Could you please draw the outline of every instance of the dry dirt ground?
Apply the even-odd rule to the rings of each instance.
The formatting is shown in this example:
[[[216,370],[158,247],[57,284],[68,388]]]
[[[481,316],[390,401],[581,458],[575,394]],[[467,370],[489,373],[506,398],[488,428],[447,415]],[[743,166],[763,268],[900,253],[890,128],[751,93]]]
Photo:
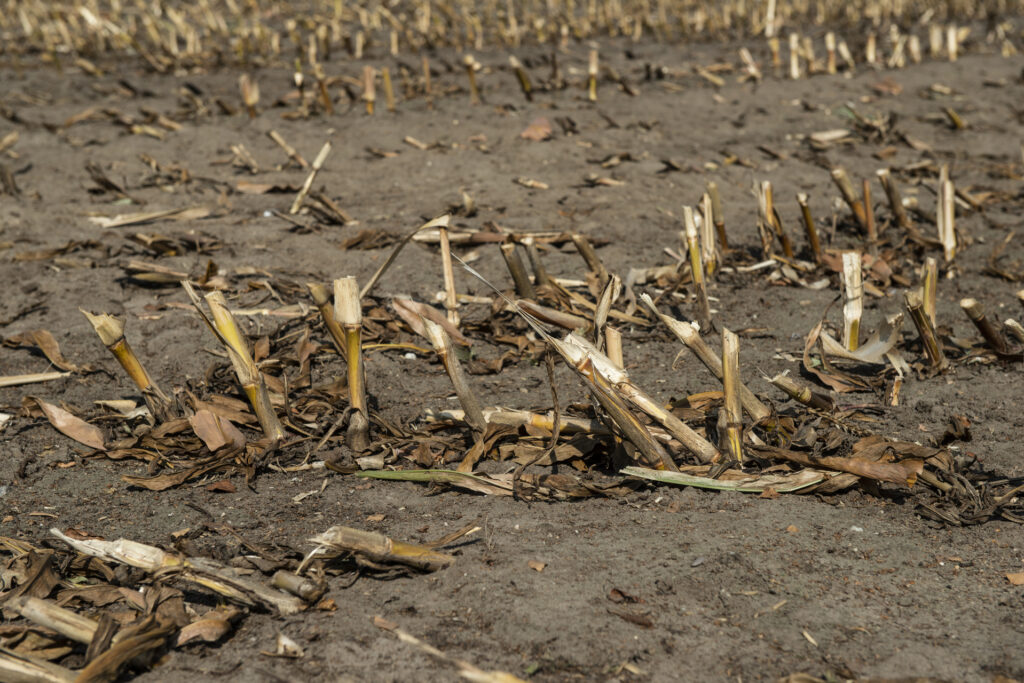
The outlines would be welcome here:
[[[132,64],[109,65],[100,77],[25,65],[0,70],[0,135],[17,130],[16,158],[4,157],[21,195],[0,197],[1,337],[41,328],[53,332],[68,360],[97,369],[48,383],[0,390],[0,411],[17,414],[0,434],[0,534],[41,544],[52,526],[173,547],[172,532],[190,528],[190,550],[224,560],[243,553],[239,539],[308,551],[305,539],[338,523],[414,541],[438,537],[475,520],[483,529],[458,546],[455,566],[437,573],[383,581],[368,576],[331,578],[330,593],[338,608],[283,618],[251,613],[224,643],[178,649],[138,680],[453,680],[457,669],[373,626],[378,614],[455,658],[537,680],[764,680],[797,672],[848,678],[922,676],[962,682],[1024,677],[1024,588],[1009,584],[1005,574],[1024,570],[1024,532],[1005,520],[954,528],[923,519],[901,489],[769,499],[671,487],[646,488],[622,500],[535,503],[315,472],[261,472],[250,489],[236,476],[233,492],[211,492],[201,484],[154,492],[125,485],[122,474],[145,474],[145,465],[89,457],[42,419],[19,413],[26,395],[61,403],[88,419],[102,417],[97,399],[139,398],[83,318],[78,307],[125,316],[135,349],[165,386],[200,387],[209,370],[227,365],[178,288],[146,288],[125,279],[122,263],[152,256],[127,238],[137,232],[178,234],[192,228],[223,243],[218,252],[159,258],[162,265],[200,277],[210,257],[231,281],[237,307],[282,305],[249,281],[304,283],[351,274],[365,282],[389,251],[340,248],[359,229],[404,233],[472,196],[477,213],[453,219],[458,226],[581,232],[608,242],[599,252],[612,272],[673,262],[664,248],[678,249],[681,206],[696,203],[709,179],[720,185],[730,238],[741,252],[759,252],[753,183],[771,179],[782,219],[803,249],[794,194],[806,191],[828,247],[857,245],[826,169],[841,164],[858,180],[885,166],[896,168],[905,193],[931,209],[938,164],[947,164],[958,187],[987,194],[983,214],[960,210],[957,226],[969,243],[958,257],[958,275],[939,284],[938,318],[959,338],[975,335],[956,301],[973,295],[1001,319],[1017,314],[1019,285],[983,273],[993,246],[1022,226],[1023,62],[978,45],[955,63],[930,61],[903,69],[740,84],[730,72],[719,89],[692,74],[692,66],[736,61],[737,47],[604,43],[601,55],[629,80],[636,97],[604,80],[596,104],[585,97],[586,47],[560,54],[560,66],[574,86],[523,100],[503,54],[480,54],[484,103],[471,107],[458,54],[434,53],[436,100],[399,98],[397,113],[369,116],[338,89],[335,114],[295,120],[281,116],[295,105],[272,106],[292,89],[290,72],[268,69],[253,74],[262,92],[259,116],[227,115],[212,103],[219,97],[239,110],[238,70],[157,77]],[[1023,477],[1018,366],[959,362],[947,376],[906,379],[899,406],[880,409],[871,431],[924,443],[941,436],[953,414],[969,419],[973,440],[958,446],[1009,477]],[[783,411],[788,404],[761,376],[798,368],[804,339],[838,291],[836,274],[826,290],[771,285],[763,273],[725,274],[710,287],[718,324],[751,331],[741,340],[742,373],[753,389]],[[399,349],[368,353],[367,386],[382,415],[399,424],[416,423],[425,409],[457,407],[440,364]],[[274,128],[310,161],[326,139],[334,148],[316,181],[359,225],[296,227],[272,212],[286,212],[294,194],[249,195],[234,191],[240,181],[297,185],[304,177],[265,134]],[[716,388],[713,378],[664,333],[624,328],[626,360],[637,381],[661,400]],[[543,364],[524,360],[471,381],[485,404],[548,410],[552,404]],[[412,244],[380,282],[376,296],[406,294],[430,302],[442,287],[438,249]],[[805,137],[817,131],[852,127],[851,108],[867,117],[893,116],[888,137],[812,150]],[[90,216],[199,205],[219,209],[208,219],[103,229]],[[141,120],[147,109],[181,123],[161,139],[132,133],[104,110]],[[46,371],[47,359],[26,349],[2,348],[0,375]],[[326,348],[313,359],[314,383],[328,382],[344,371],[317,322],[313,333]],[[570,245],[545,254],[547,269],[556,276],[581,277],[584,265]],[[512,286],[497,248],[482,246],[474,267],[503,288]],[[902,289],[893,283],[884,297],[868,297],[867,327],[902,306]],[[96,190],[86,164],[94,163],[143,207]],[[297,661],[266,657],[280,631],[305,648]],[[534,143],[518,136],[539,115],[552,121],[553,139]],[[574,375],[559,367],[560,401],[587,400]],[[255,176],[231,165],[232,145],[245,145],[260,170]],[[253,339],[285,322],[269,315],[245,318]],[[187,168],[189,183],[159,177],[139,156],[148,155],[168,173]],[[1005,250],[1002,264],[1012,271],[1024,254],[1019,238]],[[459,270],[459,290],[489,296],[487,288]],[[879,396],[847,393],[839,403],[880,405]],[[183,88],[210,106],[203,114],[189,110]],[[584,177],[595,173],[625,184],[590,187]],[[542,52],[530,64],[538,79],[551,70]],[[952,128],[942,108],[951,106],[969,125]],[[669,68],[668,78],[645,80],[645,66]],[[341,62],[331,67],[354,78],[362,65]],[[97,113],[67,127],[65,121],[92,106]],[[549,189],[523,187],[518,176],[543,181]],[[486,307],[470,305],[466,318],[486,318]],[[495,357],[504,349],[483,344],[475,353]],[[614,154],[626,160],[610,169],[599,163]],[[424,150],[402,142],[408,135],[431,146]],[[63,254],[32,254],[71,243]],[[876,183],[876,210],[888,216]]]

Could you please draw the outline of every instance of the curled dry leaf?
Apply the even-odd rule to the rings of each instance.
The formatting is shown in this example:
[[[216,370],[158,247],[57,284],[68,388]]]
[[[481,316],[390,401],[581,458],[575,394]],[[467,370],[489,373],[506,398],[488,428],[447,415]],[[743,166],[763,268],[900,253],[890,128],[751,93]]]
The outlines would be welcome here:
[[[231,632],[232,628],[230,621],[222,617],[205,617],[182,628],[178,635],[176,643],[179,647],[192,641],[200,641],[210,643],[216,642]]]
[[[903,319],[902,313],[889,317],[882,326],[872,334],[868,340],[854,351],[848,350],[826,332],[822,332],[820,337],[824,351],[831,356],[840,358],[868,363],[884,365],[887,359],[887,355],[894,349],[900,338]]]
[[[913,458],[895,462],[874,461],[858,457],[822,456],[816,457],[807,453],[766,446],[750,446],[760,456],[799,464],[809,467],[829,469],[879,481],[884,481],[912,487],[923,470],[924,462],[919,459]]]
[[[819,342],[822,332],[824,321],[820,321],[809,334],[806,340],[802,358],[804,367],[807,371],[817,377],[827,386],[839,393],[870,390],[872,385],[866,380],[842,372],[828,364],[826,355],[822,351],[820,370],[811,358],[811,352]]]
[[[55,405],[46,402],[39,398],[31,397],[37,404],[53,427],[69,438],[97,450],[105,450],[105,444],[102,431],[98,428],[73,415],[69,412]]]

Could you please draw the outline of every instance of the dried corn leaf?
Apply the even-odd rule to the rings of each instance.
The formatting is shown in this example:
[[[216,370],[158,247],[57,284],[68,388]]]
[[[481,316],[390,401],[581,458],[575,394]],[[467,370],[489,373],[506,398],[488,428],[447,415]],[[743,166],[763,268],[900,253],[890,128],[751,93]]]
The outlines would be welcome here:
[[[395,471],[385,470],[357,472],[357,477],[399,481],[410,481],[423,483],[446,484],[474,492],[488,495],[511,496],[515,495],[523,499],[546,500],[562,500],[587,497],[595,495],[614,497],[627,494],[635,488],[627,482],[613,480],[603,484],[581,482],[577,477],[566,474],[541,475],[524,473],[518,476],[513,473],[491,475],[432,469],[428,470],[405,470]]]
[[[98,428],[73,415],[64,409],[35,397],[29,397],[29,399],[35,401],[53,427],[69,438],[97,450],[105,450],[105,444],[102,431]]]
[[[213,209],[209,207],[197,206],[193,207],[124,214],[112,217],[95,216],[90,218],[91,222],[102,228],[112,228],[143,224],[158,220],[168,219],[177,221],[196,220],[208,217],[213,213]]]
[[[829,469],[879,481],[889,482],[912,487],[923,470],[924,463],[921,459],[910,458],[897,462],[888,462],[874,461],[859,457],[817,456],[808,453],[767,446],[748,446],[755,452],[762,457],[796,463],[809,467]]]
[[[824,321],[819,321],[806,338],[802,361],[805,369],[835,391],[840,393],[869,390],[873,387],[867,380],[844,373],[829,365],[824,352],[821,352],[821,370],[816,366],[811,357],[811,350],[819,343]]]
[[[14,347],[31,347],[38,348],[52,364],[62,370],[72,372],[78,371],[80,367],[69,361],[62,355],[59,344],[51,333],[44,329],[29,331],[4,339],[4,345]]]
[[[206,616],[182,628],[178,635],[176,642],[178,647],[193,641],[199,641],[209,643],[216,642],[233,631],[229,620],[218,614],[214,616]]]
[[[227,445],[239,450],[244,447],[246,440],[243,434],[228,420],[208,410],[201,410],[189,417],[189,422],[195,433],[203,442],[212,453]]]
[[[806,469],[791,473],[748,474],[740,470],[728,469],[717,478],[711,478],[707,476],[713,466],[709,465],[680,467],[680,472],[665,471],[632,466],[624,468],[619,473],[662,483],[682,485],[724,491],[734,491],[746,493],[763,493],[769,489],[782,493],[797,492],[825,481],[830,475],[824,472]]]
[[[869,339],[852,352],[848,350],[826,332],[822,331],[820,336],[823,350],[830,356],[867,363],[885,365],[888,355],[899,341],[903,319],[903,314],[898,314],[887,319],[883,325],[871,335]]]

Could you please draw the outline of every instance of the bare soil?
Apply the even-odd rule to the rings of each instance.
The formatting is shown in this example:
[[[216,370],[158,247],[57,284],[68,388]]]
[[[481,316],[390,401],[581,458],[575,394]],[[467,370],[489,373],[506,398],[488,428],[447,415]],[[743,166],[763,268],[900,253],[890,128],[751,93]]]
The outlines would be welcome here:
[[[150,255],[126,238],[136,232],[179,234],[191,228],[224,244],[214,253],[164,257],[160,264],[199,277],[211,258],[232,283],[238,308],[306,302],[301,285],[350,274],[365,282],[390,250],[344,250],[338,245],[365,228],[401,234],[473,197],[477,212],[454,220],[461,227],[578,231],[608,242],[599,253],[613,272],[673,262],[664,248],[678,249],[681,206],[696,203],[709,179],[720,185],[730,238],[740,252],[759,252],[753,183],[771,179],[782,219],[802,249],[795,193],[806,191],[828,247],[858,245],[826,169],[841,164],[858,180],[885,166],[897,169],[905,194],[932,208],[935,171],[945,162],[958,187],[988,194],[983,213],[961,210],[956,226],[970,243],[958,257],[959,273],[939,284],[938,318],[959,338],[976,335],[956,301],[973,295],[1000,319],[1017,314],[1016,284],[983,273],[993,247],[1022,225],[1023,61],[975,49],[954,63],[931,61],[904,69],[741,84],[728,72],[720,89],[693,75],[645,81],[645,64],[683,71],[735,58],[737,47],[607,43],[600,53],[638,91],[634,97],[605,80],[594,104],[580,87],[588,51],[575,46],[559,58],[574,86],[523,100],[503,54],[481,54],[484,105],[470,106],[458,54],[435,53],[437,98],[400,98],[397,113],[366,116],[360,104],[340,96],[335,114],[294,121],[281,116],[295,107],[271,105],[292,90],[290,72],[270,69],[254,73],[262,92],[259,117],[187,110],[181,89],[239,106],[237,70],[156,77],[135,64],[107,64],[104,77],[9,64],[0,70],[0,135],[17,130],[16,158],[5,158],[21,194],[0,198],[0,259],[5,295],[0,301],[0,337],[42,328],[53,332],[68,360],[97,369],[40,385],[0,389],[0,412],[20,413],[24,396],[39,396],[105,425],[97,399],[139,398],[77,308],[125,316],[133,346],[164,385],[200,388],[208,373],[227,364],[178,288],[147,288],[124,278],[123,263]],[[453,657],[536,680],[764,680],[799,672],[844,678],[917,676],[968,682],[1024,677],[1024,593],[1005,574],[1024,570],[1024,531],[1008,521],[952,528],[922,518],[904,489],[767,499],[693,489],[646,488],[622,500],[535,503],[317,472],[260,472],[250,489],[236,476],[234,493],[212,493],[201,484],[156,492],[126,486],[120,476],[146,473],[140,463],[92,458],[40,418],[18,414],[0,434],[0,534],[42,544],[52,526],[175,548],[174,532],[190,528],[188,550],[226,560],[244,553],[239,539],[308,551],[307,538],[339,523],[413,541],[436,538],[475,520],[484,530],[458,546],[455,566],[433,574],[393,579],[336,577],[329,588],[338,610],[280,618],[253,612],[224,643],[178,649],[138,680],[452,680],[457,671],[374,626],[372,616],[381,615]],[[942,435],[952,415],[966,416],[974,439],[958,446],[1010,478],[1023,476],[1018,366],[961,361],[947,376],[907,379],[898,406],[881,409],[870,431],[926,444]],[[785,398],[761,378],[787,369],[797,376],[805,337],[838,292],[836,284],[821,290],[769,284],[765,272],[723,274],[710,288],[717,323],[742,331],[742,373],[752,388],[784,410]],[[398,424],[416,423],[426,408],[457,408],[440,364],[402,349],[369,352],[366,383],[379,412]],[[275,128],[310,161],[328,138],[334,148],[316,183],[359,224],[298,229],[271,211],[287,212],[294,193],[251,195],[235,191],[239,180],[297,186],[305,176],[265,134]],[[635,379],[661,401],[716,388],[714,379],[664,333],[624,328],[626,360]],[[552,402],[543,364],[524,360],[471,380],[485,405],[549,410]],[[406,294],[431,303],[442,286],[438,249],[412,244],[380,282],[376,296]],[[849,107],[866,116],[894,115],[893,129],[929,147],[916,150],[896,135],[813,151],[804,136],[850,125]],[[205,220],[102,230],[88,217],[201,204],[222,208]],[[182,124],[162,139],[128,133],[104,109],[141,119],[146,108]],[[47,359],[26,349],[0,349],[0,375],[47,371]],[[329,382],[344,371],[317,322],[313,382]],[[869,297],[864,323],[871,328],[902,305],[902,290],[895,284],[881,298]],[[547,269],[556,276],[580,277],[584,266],[571,246],[545,254]],[[512,286],[497,248],[484,246],[473,266],[494,283]],[[95,190],[85,166],[92,161],[143,207]],[[280,631],[306,649],[298,661],[266,657]],[[139,155],[188,170],[189,182],[156,179]],[[552,121],[553,139],[537,143],[518,136],[539,115]],[[230,165],[232,144],[248,148],[261,170],[253,176]],[[587,399],[572,374],[556,370],[561,402]],[[253,339],[288,322],[270,315],[246,317]],[[459,270],[459,290],[489,296],[485,287]],[[879,396],[847,393],[839,403],[880,405]],[[281,302],[247,282],[284,283]],[[1024,259],[1019,238],[1004,251],[1004,267]],[[73,243],[68,252],[26,261],[25,254]],[[65,128],[63,122],[91,106],[101,114]],[[952,107],[969,125],[954,131],[942,107]],[[590,187],[584,179],[591,172],[624,185]],[[518,176],[543,181],[550,189],[531,189],[513,182]],[[505,349],[481,343],[474,353],[493,358]],[[335,71],[356,77],[360,64],[334,63]],[[531,67],[546,75],[546,53],[536,52]],[[916,186],[914,163],[934,161]],[[599,162],[615,154],[629,160],[605,169]],[[487,308],[468,306],[466,318],[485,318]],[[425,151],[402,142],[407,135],[432,146]],[[876,183],[876,210],[888,215]],[[683,169],[666,172],[665,158]]]

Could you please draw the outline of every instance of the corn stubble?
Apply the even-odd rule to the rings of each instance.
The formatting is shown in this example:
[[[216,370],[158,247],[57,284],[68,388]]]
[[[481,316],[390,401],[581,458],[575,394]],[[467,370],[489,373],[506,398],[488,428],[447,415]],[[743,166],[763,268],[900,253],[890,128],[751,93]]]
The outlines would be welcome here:
[[[84,314],[144,398],[155,423],[126,448],[111,447],[110,458],[137,457],[177,472],[127,481],[159,490],[228,469],[298,471],[324,467],[312,457],[326,444],[339,445],[340,407],[349,421],[343,440],[365,477],[426,483],[534,501],[626,495],[643,481],[751,493],[832,493],[866,481],[922,490],[920,514],[947,524],[971,524],[995,518],[1019,519],[1021,510],[1008,483],[972,471],[946,450],[882,438],[865,427],[864,412],[839,400],[845,392],[875,392],[893,406],[908,370],[925,379],[967,361],[1020,362],[1024,328],[1011,318],[1001,327],[973,297],[959,302],[983,343],[950,336],[936,318],[940,271],[952,276],[960,266],[956,206],[979,208],[941,169],[934,214],[903,198],[890,168],[875,173],[888,207],[874,205],[869,181],[836,167],[829,174],[848,209],[833,215],[835,239],[852,240],[852,250],[823,249],[808,194],[796,196],[807,247],[803,253],[786,230],[769,180],[756,186],[763,263],[754,263],[736,246],[750,239],[731,218],[732,248],[719,184],[709,181],[697,211],[684,207],[682,239],[686,253],[677,266],[652,270],[649,281],[620,276],[601,260],[593,235],[529,232],[465,230],[444,215],[407,234],[360,292],[354,277],[306,285],[334,354],[316,352],[311,332],[273,332],[251,344],[217,288],[200,298],[191,282],[182,282],[188,298],[223,348],[247,404],[220,394],[169,398],[128,345],[122,321],[108,314]],[[795,80],[857,68],[896,68],[922,59],[920,38],[897,33],[889,42],[872,33],[856,59],[840,31],[853,30],[866,8],[831,0],[811,6],[783,1],[742,5],[675,0],[652,20],[642,3],[626,3],[583,20],[570,13],[557,29],[529,6],[510,17],[503,3],[480,3],[441,21],[413,19],[415,30],[399,24],[386,7],[315,9],[300,22],[253,15],[240,3],[215,1],[164,13],[142,6],[93,21],[85,5],[75,14],[27,2],[13,26],[12,55],[33,52],[62,69],[69,54],[81,55],[73,65],[98,78],[101,55],[136,54],[158,73],[215,62],[246,68],[237,86],[242,108],[250,119],[268,115],[253,70],[275,60],[292,69],[302,115],[335,114],[329,60],[341,49],[357,60],[385,47],[392,57],[446,44],[464,51],[460,90],[474,106],[485,101],[480,84],[494,72],[465,50],[535,41],[569,50],[572,42],[600,36],[702,31],[756,34],[770,61],[759,65],[749,49],[741,49],[742,80],[763,80],[762,66]],[[361,529],[335,526],[310,540],[315,549],[268,584],[230,566],[130,541],[84,539],[54,530],[54,535],[75,552],[210,592],[239,609],[263,608],[285,616],[309,608],[323,595],[323,573],[339,560],[379,573],[441,571],[459,560],[439,548],[474,530],[471,526],[435,543],[412,544]],[[709,290],[765,270],[772,284],[812,286],[811,275],[822,276],[827,287],[841,282],[842,326],[826,319],[807,336],[803,361],[812,384],[781,374],[764,379],[792,404],[772,404],[743,382],[739,334],[722,326],[719,352],[713,348]],[[109,634],[100,648],[102,625],[46,600],[24,596],[7,604],[22,617],[90,648],[86,669],[78,672],[0,648],[0,675],[35,680],[115,677],[123,666],[168,643],[175,630],[153,621],[136,633]],[[368,408],[366,354],[392,351],[439,358],[463,409],[428,410],[424,425],[392,426]],[[482,404],[469,383],[470,372],[500,372],[504,363],[559,358],[592,399],[588,405],[561,405],[554,385],[550,409],[513,410]],[[643,389],[626,368],[639,340],[676,337],[709,370],[714,388],[665,404]],[[411,239],[437,249],[444,310],[409,300],[373,296],[375,286]],[[393,85],[391,69],[364,64],[361,79],[350,77],[369,116],[377,116],[378,75],[389,113],[396,111],[395,84],[404,102],[420,96],[430,106],[447,92],[422,55],[418,75],[403,64]],[[512,54],[507,61],[527,102],[571,81],[579,98],[595,103],[600,83],[616,84],[632,95],[631,86],[590,48],[584,74],[561,69],[554,52],[551,79],[538,79]],[[864,316],[864,293],[887,292],[893,281],[878,264],[921,270],[920,285],[905,292],[903,301],[921,342],[901,338],[898,321],[887,319],[874,334]],[[512,286],[486,298],[458,291],[454,265],[462,244],[496,251],[507,265]],[[176,456],[201,450],[199,423],[227,432],[254,419],[270,448],[281,448],[279,463],[249,463],[238,443],[210,448],[198,464]],[[327,141],[311,164],[274,129],[266,134],[306,176],[288,211],[295,217],[328,200],[311,190],[332,149]],[[494,342],[491,331],[475,317],[474,304],[485,304],[513,350],[496,362],[460,352],[476,341]],[[946,26],[929,25],[929,57],[956,61],[968,45],[954,15]],[[576,247],[588,270],[579,281],[552,276],[541,260],[548,245]],[[345,381],[314,391],[309,365],[337,359],[345,363]],[[792,32],[779,42],[783,16],[787,26],[831,21],[818,57],[811,37]],[[298,465],[296,444],[285,444],[285,425],[320,444]],[[692,323],[662,312],[687,299],[696,301]],[[185,274],[147,270],[148,284],[177,283]],[[235,146],[235,160],[243,170],[262,170],[244,147]],[[486,475],[480,461],[511,460],[515,469]],[[97,168],[93,180],[117,196],[129,196]],[[969,125],[954,109],[944,109],[954,135]],[[285,359],[299,371],[275,377],[263,372]],[[721,73],[697,66],[693,73],[720,88]],[[906,256],[903,240],[928,253],[921,264]],[[911,25],[909,10],[892,9],[893,25]],[[227,629],[232,619],[224,613],[209,617]],[[159,137],[160,130],[139,126],[133,132]],[[18,142],[8,136],[0,140],[0,153]],[[995,4],[972,3],[979,17]],[[544,190],[543,182],[520,179],[521,185]],[[721,323],[735,319],[723,300]],[[936,226],[928,237],[915,221]],[[433,146],[406,139],[425,153]],[[217,102],[225,114],[239,105]],[[802,427],[816,419],[820,433]],[[389,627],[408,643],[417,639]],[[867,434],[850,444],[847,433]],[[466,194],[465,214],[476,210]]]

